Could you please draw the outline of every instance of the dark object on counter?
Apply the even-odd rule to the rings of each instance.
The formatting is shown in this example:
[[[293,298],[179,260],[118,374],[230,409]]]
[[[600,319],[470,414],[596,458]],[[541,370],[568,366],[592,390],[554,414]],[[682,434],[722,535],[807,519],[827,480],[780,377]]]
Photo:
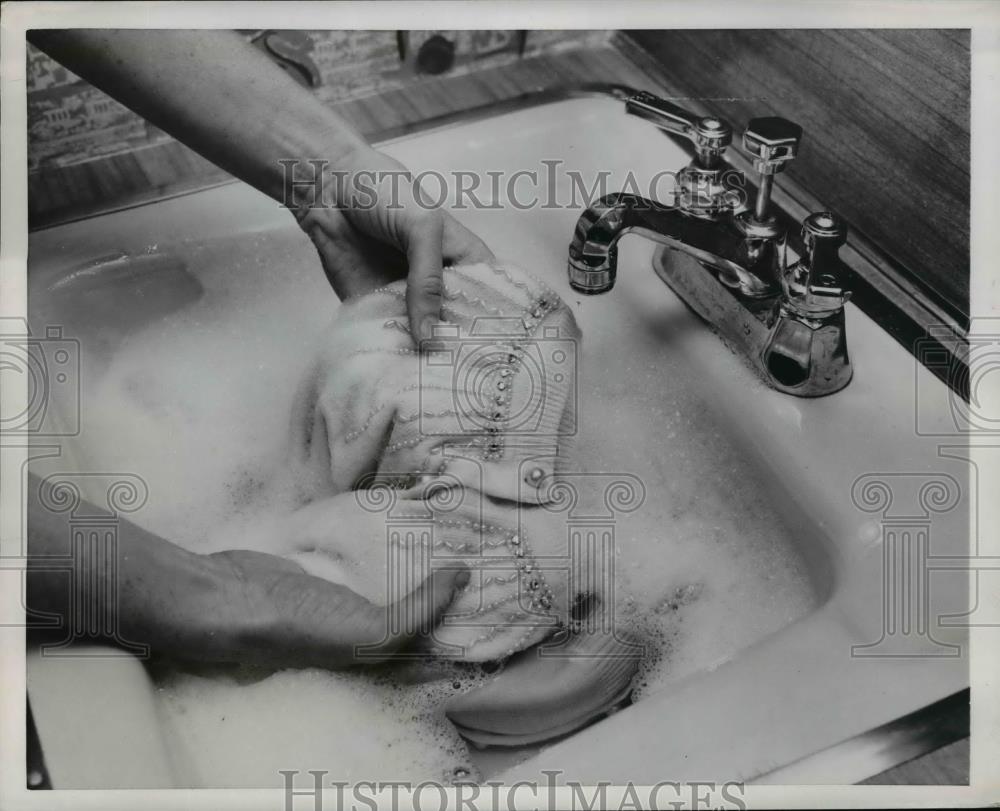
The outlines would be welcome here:
[[[416,58],[417,65],[419,72],[434,75],[444,73],[453,66],[455,59],[455,44],[441,35],[435,34],[425,41],[419,48]]]

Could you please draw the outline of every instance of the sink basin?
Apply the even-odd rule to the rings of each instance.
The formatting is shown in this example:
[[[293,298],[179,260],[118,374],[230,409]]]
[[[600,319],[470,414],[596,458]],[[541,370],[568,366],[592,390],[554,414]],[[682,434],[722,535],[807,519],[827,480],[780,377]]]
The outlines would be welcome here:
[[[673,294],[652,270],[653,246],[632,235],[621,240],[617,288],[605,296],[587,298],[570,291],[565,270],[567,244],[585,199],[567,171],[581,171],[588,189],[605,172],[598,195],[622,189],[630,173],[646,195],[652,178],[686,163],[684,150],[650,126],[621,114],[620,102],[600,96],[564,100],[427,131],[382,145],[414,171],[538,171],[543,205],[518,212],[482,187],[483,208],[454,211],[502,257],[528,269],[567,299],[584,333],[578,415],[586,474],[640,482],[641,504],[603,517],[616,545],[615,608],[621,621],[641,626],[652,643],[634,705],[543,749],[468,752],[450,729],[434,727],[441,752],[416,765],[380,746],[399,739],[402,753],[422,728],[392,729],[394,710],[358,708],[344,696],[385,697],[352,677],[319,673],[149,673],[131,660],[29,655],[29,696],[55,787],[180,786],[281,786],[280,769],[335,769],[365,746],[382,766],[375,775],[350,769],[343,779],[390,778],[394,769],[435,780],[450,762],[490,779],[544,779],[543,769],[560,769],[565,780],[653,783],[665,779],[752,780],[965,688],[969,682],[966,634],[959,617],[969,609],[965,572],[926,572],[925,557],[967,555],[967,464],[960,453],[939,454],[937,433],[952,433],[940,383],[862,312],[848,306],[848,339],[855,366],[854,382],[837,395],[808,401],[771,391]],[[307,240],[275,203],[239,182],[35,233],[30,239],[31,319],[35,332],[56,323],[81,346],[80,432],[32,467],[40,475],[77,474],[85,496],[104,502],[105,474],[138,478],[147,496],[127,517],[192,549],[235,515],[247,512],[282,448],[291,396],[320,333],[337,306]],[[70,684],[89,673],[95,690],[115,691],[116,678],[133,687],[110,725],[106,702],[79,707]],[[152,714],[161,720],[157,731],[122,735],[130,717],[139,725]],[[524,202],[533,184],[522,176],[513,189]],[[824,775],[798,771],[800,781],[824,783]],[[606,149],[609,121],[616,131],[615,150]],[[79,282],[53,284],[76,267]]]

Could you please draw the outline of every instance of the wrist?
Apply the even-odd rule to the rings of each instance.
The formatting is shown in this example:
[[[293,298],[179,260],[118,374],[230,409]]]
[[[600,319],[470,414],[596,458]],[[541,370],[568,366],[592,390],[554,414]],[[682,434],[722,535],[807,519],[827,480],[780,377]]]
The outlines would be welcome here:
[[[248,621],[241,585],[231,569],[212,555],[199,554],[185,551],[160,565],[151,562],[149,570],[163,572],[170,575],[138,597],[135,612],[122,612],[132,618],[134,638],[126,628],[126,637],[147,643],[155,651],[171,657],[200,661],[238,661],[240,657],[240,639],[245,636],[245,626]]]
[[[303,569],[295,563],[279,556],[246,550],[233,550],[203,556],[207,575],[200,608],[196,605],[194,611],[205,611],[204,618],[194,621],[202,641],[210,645],[210,649],[204,651],[206,659],[266,664],[281,657],[280,652],[288,641],[289,595],[297,595],[301,589],[292,580],[303,575]]]
[[[232,552],[205,554],[172,550],[169,558],[155,556],[142,562],[142,569],[160,573],[154,582],[144,578],[124,581],[120,590],[119,615],[121,636],[127,641],[148,645],[153,653],[174,659],[203,662],[235,662],[252,664],[266,662],[278,623],[276,617],[267,614],[271,604],[262,585],[229,558],[233,556],[256,553]]]
[[[286,169],[286,199],[290,200],[300,219],[309,210],[369,208],[378,207],[375,201],[385,198],[391,203],[400,190],[408,190],[413,177],[405,165],[365,143],[359,143],[346,148],[332,156],[328,150],[319,160],[300,161]]]
[[[369,171],[384,159],[366,143],[345,143],[334,140],[333,144],[313,149],[307,154],[298,151],[298,159],[282,161],[285,206],[293,210],[300,222],[305,213],[344,207],[346,203],[345,194],[359,173]]]

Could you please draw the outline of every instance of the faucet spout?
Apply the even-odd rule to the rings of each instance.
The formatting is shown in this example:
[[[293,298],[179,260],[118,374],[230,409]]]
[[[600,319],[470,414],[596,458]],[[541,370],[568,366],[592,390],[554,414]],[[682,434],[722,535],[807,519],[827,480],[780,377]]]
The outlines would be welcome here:
[[[677,206],[667,206],[633,194],[620,193],[604,196],[579,217],[569,249],[568,269],[570,284],[575,290],[589,295],[608,292],[615,285],[617,270],[617,243],[625,234],[634,233],[691,257],[715,273],[721,283],[749,298],[765,298],[779,293],[777,271],[781,259],[776,252],[784,250],[784,243],[769,234],[754,235],[751,219],[735,217],[720,218],[695,216]]]

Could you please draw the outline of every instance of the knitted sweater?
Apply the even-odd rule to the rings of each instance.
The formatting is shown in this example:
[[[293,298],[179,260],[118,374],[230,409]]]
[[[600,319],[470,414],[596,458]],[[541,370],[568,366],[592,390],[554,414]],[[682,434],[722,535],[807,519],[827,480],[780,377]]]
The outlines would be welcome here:
[[[379,603],[391,604],[417,585],[432,569],[464,562],[473,575],[424,646],[449,658],[496,659],[540,641],[566,621],[576,597],[572,574],[587,564],[569,553],[565,518],[553,505],[565,503],[565,487],[558,486],[576,431],[576,374],[580,335],[571,312],[554,292],[515,267],[477,265],[444,269],[444,323],[435,334],[434,346],[419,351],[410,335],[405,306],[405,283],[399,282],[343,303],[294,402],[291,441],[291,471],[301,503],[336,497],[344,520],[333,533],[347,584]]]

